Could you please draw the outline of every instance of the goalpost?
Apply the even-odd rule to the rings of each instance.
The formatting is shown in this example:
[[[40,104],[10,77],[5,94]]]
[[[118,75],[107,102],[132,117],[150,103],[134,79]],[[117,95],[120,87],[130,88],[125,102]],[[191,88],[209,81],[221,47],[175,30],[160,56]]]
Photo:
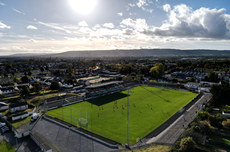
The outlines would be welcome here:
[[[80,127],[84,127],[87,128],[88,126],[87,111],[86,113],[86,117],[85,118],[81,116],[81,112],[80,111],[80,116],[78,120],[78,125],[79,123]]]

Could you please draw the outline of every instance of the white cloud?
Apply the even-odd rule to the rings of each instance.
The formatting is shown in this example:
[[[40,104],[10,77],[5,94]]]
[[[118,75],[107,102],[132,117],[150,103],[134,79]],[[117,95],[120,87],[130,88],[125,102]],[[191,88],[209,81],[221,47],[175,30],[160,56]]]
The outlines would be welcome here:
[[[0,21],[0,29],[10,29],[11,27],[5,24]]]
[[[120,12],[116,14],[119,16],[123,16],[123,14],[124,13]]]
[[[190,7],[184,4],[181,4],[176,6],[168,12],[168,18],[161,27],[154,27],[150,30],[145,31],[145,34],[154,35],[164,36],[183,37],[187,38],[190,37],[206,38],[217,39],[230,39],[230,19],[229,14],[225,14],[226,10],[225,9],[221,9],[217,10],[217,9],[202,8],[195,10],[194,10]]]
[[[169,12],[171,9],[171,8],[170,4],[165,4],[164,6],[163,4],[163,9],[165,12]]]
[[[36,43],[37,43],[37,41],[33,39],[31,39],[27,41],[31,42]]]
[[[130,18],[125,18],[127,19],[122,20],[120,24],[121,24],[121,28],[123,26],[130,27],[138,31],[140,31],[147,30],[148,28],[148,26],[145,19],[137,18],[139,19],[134,20]]]
[[[114,24],[112,23],[104,23],[103,26],[107,28],[114,28]]]
[[[144,6],[147,5],[148,5],[146,1],[147,0],[137,0],[139,1],[135,4],[140,8]]]
[[[12,10],[17,13],[24,15],[25,15],[25,13],[14,8]]]
[[[1,2],[0,1],[0,6],[5,6],[5,4]]]
[[[87,27],[88,26],[87,22],[83,20],[84,21],[81,21],[77,24],[82,27]]]
[[[202,8],[195,10],[185,5],[178,5],[174,7],[166,5],[160,9],[164,9],[167,13],[167,20],[164,21],[162,25],[157,27],[155,26],[148,25],[144,18],[129,18],[123,19],[120,23],[120,27],[116,26],[112,23],[97,24],[94,26],[88,26],[87,21],[82,21],[75,25],[69,25],[57,23],[48,23],[36,21],[40,31],[41,31],[39,38],[35,36],[18,36],[14,38],[10,38],[8,34],[0,33],[0,38],[1,36],[12,42],[6,43],[0,42],[0,52],[3,50],[18,50],[36,52],[42,51],[47,52],[57,51],[80,50],[105,49],[127,49],[150,48],[180,48],[193,49],[195,48],[200,49],[204,48],[209,49],[215,48],[216,49],[223,49],[230,48],[230,14],[226,14],[225,9],[216,9]],[[0,28],[10,28],[10,27],[0,22]],[[222,41],[216,41],[220,39]]]
[[[129,3],[128,6],[131,7],[135,7],[137,5],[133,3]]]
[[[135,3],[130,3],[128,4],[129,8],[128,6],[127,11],[131,10],[130,9],[129,7],[136,7],[140,8],[144,11],[150,13],[154,12],[152,11],[154,10],[150,8],[146,8],[149,7],[150,4],[152,4],[154,3],[150,0],[139,0]]]
[[[91,29],[96,30],[98,29],[101,28],[101,25],[97,24]]]
[[[32,25],[29,25],[25,28],[32,30],[37,30],[37,27],[36,27]]]
[[[65,28],[64,27],[64,26],[54,23],[47,23],[39,21],[38,20],[38,24],[51,28],[57,30],[64,31],[66,33],[71,33],[71,31]]]

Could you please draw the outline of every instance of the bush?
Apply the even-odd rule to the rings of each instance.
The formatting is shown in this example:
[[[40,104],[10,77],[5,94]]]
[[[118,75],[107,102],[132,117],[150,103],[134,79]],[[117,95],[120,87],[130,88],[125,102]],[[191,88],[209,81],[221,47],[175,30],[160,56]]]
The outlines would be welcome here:
[[[208,121],[200,121],[199,128],[200,126],[201,133],[206,134],[211,134],[213,129],[213,128],[209,123]]]
[[[195,146],[196,144],[192,138],[193,137],[188,137],[181,139],[180,144],[180,148],[178,149],[182,152],[190,152],[196,149]]]
[[[29,88],[27,87],[29,86],[22,86],[22,89],[21,87],[20,93],[22,97],[26,97],[29,96],[30,92]]]
[[[210,114],[209,113],[205,111],[202,111],[197,114],[198,119],[205,120],[207,120],[208,119]]]
[[[56,81],[52,81],[50,87],[51,90],[59,90],[60,88],[60,86],[58,82]]]
[[[227,129],[230,129],[230,119],[226,119],[228,120],[222,122],[223,127]]]
[[[209,115],[208,119],[210,123],[213,127],[220,128],[224,127],[222,125],[222,120],[223,120],[221,116],[220,115],[212,116],[214,115]]]
[[[197,125],[193,126],[192,125],[192,129],[197,132],[201,132],[201,130],[199,126]]]

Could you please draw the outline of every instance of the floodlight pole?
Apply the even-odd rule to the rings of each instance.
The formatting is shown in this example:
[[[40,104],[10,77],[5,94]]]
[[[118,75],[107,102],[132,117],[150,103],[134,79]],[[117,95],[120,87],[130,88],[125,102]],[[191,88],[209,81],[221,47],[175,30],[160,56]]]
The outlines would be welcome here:
[[[128,90],[127,103],[127,146],[129,146],[128,142],[129,128],[129,88]]]
[[[46,111],[45,108],[46,110],[46,105],[45,101],[44,92],[45,88],[44,90],[44,84],[42,82],[43,95],[43,113],[47,112]]]

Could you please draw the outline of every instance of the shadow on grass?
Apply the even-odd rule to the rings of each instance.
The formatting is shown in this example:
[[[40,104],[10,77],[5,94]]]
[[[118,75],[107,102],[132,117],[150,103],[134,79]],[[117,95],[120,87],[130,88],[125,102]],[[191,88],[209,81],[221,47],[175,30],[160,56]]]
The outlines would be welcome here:
[[[120,92],[119,93],[115,93],[111,95],[108,95],[94,99],[88,100],[86,101],[88,102],[95,105],[99,106],[110,103],[111,102],[124,98],[128,97],[126,96],[128,95]]]
[[[155,96],[156,96],[162,99],[163,101],[167,102],[171,102],[171,101],[164,98],[158,95],[159,94],[163,91],[159,91],[155,92],[146,88],[142,86],[142,88],[149,92]],[[165,88],[164,91],[166,90]]]

